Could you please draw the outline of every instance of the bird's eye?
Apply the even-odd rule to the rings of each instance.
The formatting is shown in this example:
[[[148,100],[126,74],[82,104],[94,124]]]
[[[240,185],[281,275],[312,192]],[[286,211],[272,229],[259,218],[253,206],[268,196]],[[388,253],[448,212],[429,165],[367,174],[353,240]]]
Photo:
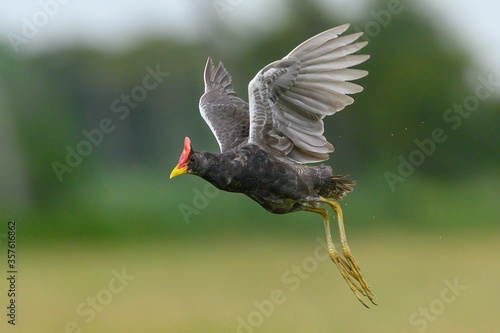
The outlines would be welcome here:
[[[192,163],[196,162],[196,158],[197,157],[191,156],[189,160],[191,163]]]

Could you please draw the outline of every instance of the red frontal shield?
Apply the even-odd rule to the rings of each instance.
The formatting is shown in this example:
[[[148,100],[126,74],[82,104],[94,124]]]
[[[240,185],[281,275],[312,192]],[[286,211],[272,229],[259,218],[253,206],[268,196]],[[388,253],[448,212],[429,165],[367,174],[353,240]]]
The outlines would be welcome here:
[[[186,163],[190,154],[191,150],[191,144],[190,140],[187,136],[185,139],[184,145],[184,149],[180,157],[178,165],[175,167],[170,176],[170,178],[172,178],[185,173],[187,172],[187,167]]]
[[[187,136],[185,139],[184,145],[184,149],[180,157],[178,166],[182,166],[181,167],[185,166],[189,155],[191,151],[191,143],[189,138]]]

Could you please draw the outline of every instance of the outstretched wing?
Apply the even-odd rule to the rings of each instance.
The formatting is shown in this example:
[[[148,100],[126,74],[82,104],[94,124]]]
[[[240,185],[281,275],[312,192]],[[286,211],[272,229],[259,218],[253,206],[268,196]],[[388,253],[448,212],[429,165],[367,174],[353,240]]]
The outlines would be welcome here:
[[[368,75],[367,71],[348,68],[368,60],[369,55],[352,55],[365,46],[366,42],[355,42],[363,33],[358,33],[339,37],[350,25],[345,24],[317,35],[302,43],[281,60],[272,63],[261,70],[249,84],[250,122],[249,142],[277,151],[301,163],[310,163],[328,160],[328,153],[333,152],[334,148],[323,135],[324,129],[323,118],[341,110],[347,105],[352,104],[354,100],[348,95],[362,91],[362,87],[349,81],[358,79]]]
[[[204,74],[205,88],[205,92],[200,101],[199,107],[201,115],[208,125],[216,138],[222,152],[229,150],[236,147],[248,139],[249,127],[249,107],[247,103],[238,97],[233,89],[231,81],[231,77],[221,62],[214,68],[212,60],[208,58]]]

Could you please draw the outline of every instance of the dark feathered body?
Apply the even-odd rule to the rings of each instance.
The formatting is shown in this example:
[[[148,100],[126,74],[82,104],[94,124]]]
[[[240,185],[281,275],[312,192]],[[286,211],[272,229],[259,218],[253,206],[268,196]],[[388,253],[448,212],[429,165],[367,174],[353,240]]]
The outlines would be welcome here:
[[[191,163],[189,172],[196,174],[208,181],[221,190],[245,194],[257,202],[267,210],[273,213],[282,214],[301,210],[302,204],[318,202],[320,196],[338,200],[347,192],[352,190],[353,181],[345,179],[340,176],[334,176],[329,166],[307,166],[299,164],[283,156],[276,156],[267,152],[256,145],[248,144],[233,150],[219,154],[191,152],[197,163]]]

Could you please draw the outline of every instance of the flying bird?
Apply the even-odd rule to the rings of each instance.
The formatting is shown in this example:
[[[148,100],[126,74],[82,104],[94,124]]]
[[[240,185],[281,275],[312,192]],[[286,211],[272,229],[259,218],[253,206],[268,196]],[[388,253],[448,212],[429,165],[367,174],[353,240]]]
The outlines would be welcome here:
[[[362,78],[369,73],[364,70],[349,68],[369,60],[369,55],[353,54],[365,46],[368,42],[356,42],[363,33],[356,33],[340,37],[350,26],[346,24],[331,29],[312,37],[298,46],[282,59],[271,63],[258,72],[248,86],[249,104],[238,97],[233,89],[231,77],[221,62],[215,67],[209,57],[204,72],[205,92],[200,100],[199,107],[201,115],[213,133],[220,147],[220,153],[194,151],[189,138],[185,137],[184,148],[177,166],[173,169],[170,178],[186,173],[200,176],[221,190],[245,194],[271,213],[282,214],[303,211],[317,213],[323,217],[325,228],[329,255],[360,302],[367,307],[363,296],[376,305],[372,291],[362,276],[357,262],[354,258],[347,242],[341,207],[337,201],[352,190],[353,181],[333,173],[331,167],[323,165],[309,166],[304,164],[321,162],[328,159],[334,148],[323,135],[324,129],[323,118],[342,110],[355,101],[348,95],[363,91],[362,87],[350,81]],[[336,249],[332,240],[328,212],[321,204],[330,206],[337,218],[343,257]]]

